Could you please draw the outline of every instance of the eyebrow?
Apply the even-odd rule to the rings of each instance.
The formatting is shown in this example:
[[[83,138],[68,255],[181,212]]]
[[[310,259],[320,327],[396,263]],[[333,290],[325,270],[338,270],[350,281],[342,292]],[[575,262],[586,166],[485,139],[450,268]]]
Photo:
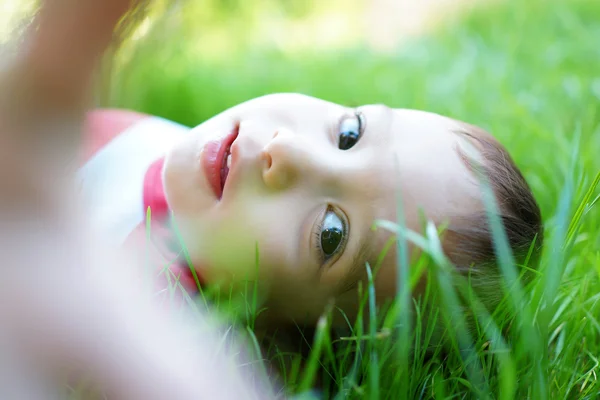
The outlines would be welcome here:
[[[358,246],[358,250],[353,254],[351,266],[339,285],[339,294],[342,294],[353,289],[357,286],[359,280],[364,275],[366,270],[365,265],[371,252],[370,247],[371,242],[369,234],[372,230],[368,230],[366,234],[363,235]]]

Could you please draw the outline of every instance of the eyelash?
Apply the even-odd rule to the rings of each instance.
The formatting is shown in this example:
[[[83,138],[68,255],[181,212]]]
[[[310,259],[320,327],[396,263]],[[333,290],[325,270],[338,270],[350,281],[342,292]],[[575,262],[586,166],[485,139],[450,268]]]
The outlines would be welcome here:
[[[354,116],[357,118],[358,122],[360,137],[364,132],[364,117],[362,113],[360,111],[356,110],[354,112]]]
[[[348,225],[345,219],[334,211],[333,207],[328,206],[325,213],[318,223],[317,228],[313,233],[313,239],[315,248],[319,249],[319,259],[322,266],[329,262],[333,258],[337,256],[341,252],[342,252],[346,245],[348,234]],[[336,214],[340,220],[343,228],[344,236],[337,251],[328,258],[325,257],[324,252],[321,246],[321,236],[323,229],[324,225],[325,217],[330,211]]]

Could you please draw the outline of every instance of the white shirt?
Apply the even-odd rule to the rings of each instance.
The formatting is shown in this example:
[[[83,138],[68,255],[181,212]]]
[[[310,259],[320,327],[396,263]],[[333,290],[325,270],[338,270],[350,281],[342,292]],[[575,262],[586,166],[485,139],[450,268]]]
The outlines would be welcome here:
[[[133,230],[146,219],[143,203],[143,189],[144,177],[150,165],[158,159],[166,155],[167,151],[180,141],[190,128],[178,124],[161,118],[148,117],[132,125],[114,138],[92,156],[78,171],[77,178],[84,204],[84,210],[91,219],[92,226],[112,245],[121,245]]]

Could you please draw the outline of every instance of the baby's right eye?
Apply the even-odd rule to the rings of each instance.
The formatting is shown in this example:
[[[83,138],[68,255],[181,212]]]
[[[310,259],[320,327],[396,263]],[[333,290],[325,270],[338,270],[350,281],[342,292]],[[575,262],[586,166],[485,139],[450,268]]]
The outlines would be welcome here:
[[[361,136],[363,132],[364,126],[363,115],[357,111],[353,116],[349,116],[344,118],[340,123],[339,128],[339,141],[338,148],[341,150],[347,150],[353,147],[357,143]]]

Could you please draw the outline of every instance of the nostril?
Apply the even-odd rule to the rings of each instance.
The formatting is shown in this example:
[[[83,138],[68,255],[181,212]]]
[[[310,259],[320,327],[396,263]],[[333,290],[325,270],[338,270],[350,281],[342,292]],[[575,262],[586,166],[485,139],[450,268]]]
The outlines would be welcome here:
[[[266,170],[268,170],[271,168],[272,164],[272,158],[270,154],[266,151],[263,151],[261,156],[263,160],[265,167]]]

